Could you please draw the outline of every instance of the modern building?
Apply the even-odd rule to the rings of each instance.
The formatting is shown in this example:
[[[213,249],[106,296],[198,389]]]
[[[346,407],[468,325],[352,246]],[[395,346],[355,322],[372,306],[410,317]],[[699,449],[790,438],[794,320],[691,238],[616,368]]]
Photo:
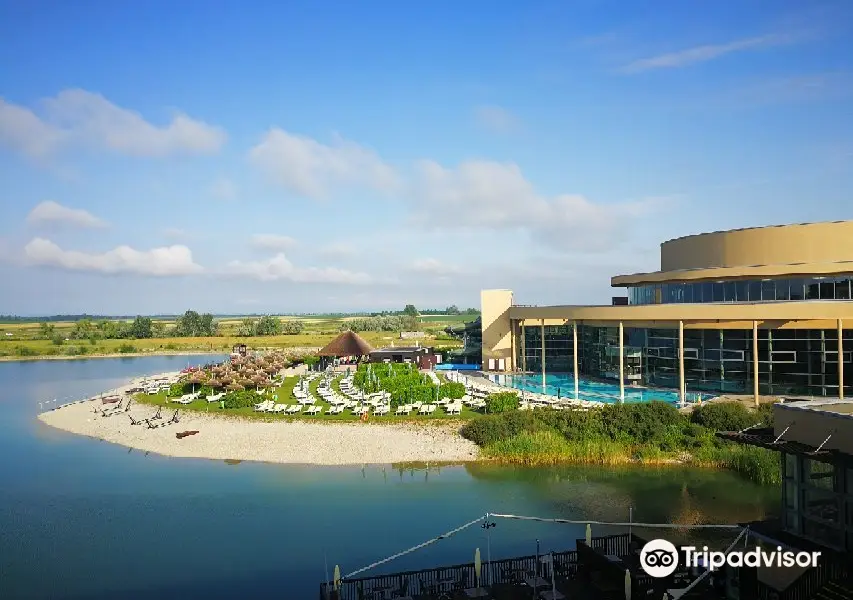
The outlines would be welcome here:
[[[683,400],[688,390],[755,395],[788,395],[840,397],[853,393],[853,375],[849,366],[853,355],[853,305],[851,285],[853,278],[853,220],[751,228],[692,235],[663,242],[660,271],[615,276],[611,280],[612,287],[627,288],[628,304],[600,306],[532,306],[515,304],[511,290],[485,290],[481,293],[483,354],[484,365],[511,372],[571,373],[589,377],[619,380],[621,390],[633,383],[678,389]]]
[[[396,363],[400,363],[407,362],[415,364],[420,369],[429,369],[434,368],[438,361],[438,357],[431,348],[419,346],[412,347],[389,347],[372,351],[369,356],[370,362],[375,363],[391,362]]]
[[[447,334],[462,340],[463,346],[461,349],[452,351],[447,358],[447,361],[460,364],[471,364],[480,365],[482,362],[482,329],[481,318],[477,317],[474,321],[455,326],[449,326],[444,330]]]
[[[779,452],[782,484],[781,519],[747,524],[752,535],[769,546],[781,546],[807,552],[821,552],[821,567],[803,573],[789,572],[785,574],[795,580],[779,582],[791,588],[803,588],[815,595],[792,595],[787,589],[775,588],[786,597],[802,597],[849,598],[853,593],[853,401],[832,399],[828,400],[778,403],[774,405],[773,427],[717,434],[723,439]],[[772,581],[771,573],[762,574],[760,568],[756,573],[741,572],[741,591],[763,580],[766,584]],[[820,595],[814,593],[824,588],[835,593]],[[760,597],[757,593],[745,597]]]

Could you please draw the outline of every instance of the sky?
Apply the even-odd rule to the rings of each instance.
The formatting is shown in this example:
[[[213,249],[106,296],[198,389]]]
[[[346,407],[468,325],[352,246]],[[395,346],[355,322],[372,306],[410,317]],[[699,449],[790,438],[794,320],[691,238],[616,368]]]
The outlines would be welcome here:
[[[131,1],[0,0],[0,309],[0,314],[174,314],[190,309],[222,314],[319,312],[479,306],[480,289],[512,289],[518,304],[610,304],[612,275],[658,270],[660,242],[687,234],[744,227],[853,218],[853,4],[845,0],[638,1],[630,0],[363,2],[229,0]]]

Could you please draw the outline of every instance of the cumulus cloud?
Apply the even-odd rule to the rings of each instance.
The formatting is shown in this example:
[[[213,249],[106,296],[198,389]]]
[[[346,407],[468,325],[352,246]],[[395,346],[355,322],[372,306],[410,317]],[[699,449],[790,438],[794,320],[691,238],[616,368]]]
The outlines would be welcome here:
[[[481,228],[525,231],[536,239],[567,250],[600,251],[610,247],[630,221],[650,214],[669,204],[670,198],[654,198],[610,204],[597,204],[580,195],[563,195],[548,197],[539,194],[515,164],[480,160],[466,162],[453,169],[448,169],[433,161],[424,161],[420,163],[413,191],[416,224],[444,227]],[[454,215],[452,219],[445,218],[450,214]]]
[[[290,133],[281,129],[275,128],[267,132],[260,143],[251,149],[249,156],[250,162],[263,171],[275,182],[295,193],[315,199],[325,197],[332,188],[348,185],[357,185],[384,192],[394,190],[399,183],[394,168],[387,164],[373,151],[357,144],[337,137],[332,145],[325,145],[311,138]]]
[[[39,111],[10,103],[0,97],[0,142],[21,153],[34,158],[43,158],[61,149],[72,146],[85,146],[132,156],[159,157],[177,154],[204,154],[216,152],[225,144],[226,136],[223,130],[180,113],[174,115],[166,125],[154,125],[137,112],[117,106],[99,94],[80,89],[70,89],[61,92],[55,97],[41,100]]]
[[[365,273],[352,271],[331,267],[297,267],[288,259],[284,253],[279,253],[268,259],[260,261],[231,261],[223,272],[227,275],[245,277],[262,281],[287,281],[297,283],[323,283],[353,285],[367,285],[375,282],[373,278]]]
[[[515,115],[506,109],[499,106],[486,105],[475,108],[475,119],[478,125],[487,130],[497,133],[509,133],[516,131],[520,128],[520,121]]]
[[[106,222],[85,210],[66,207],[54,201],[44,201],[35,206],[31,211],[27,217],[27,222],[34,225],[55,224],[83,228],[102,228],[107,226]]]
[[[281,251],[290,249],[296,246],[298,242],[293,238],[289,236],[270,234],[254,234],[251,239],[251,245],[255,248],[260,250],[275,251]]]
[[[63,249],[51,241],[43,238],[34,238],[24,248],[25,258],[29,264],[37,266],[47,266],[76,271],[84,271],[108,274],[119,274],[124,273],[154,276],[173,276],[195,274],[204,270],[194,262],[190,249],[182,245],[154,248],[147,251],[140,251],[127,246],[120,246],[104,253],[88,253]]]

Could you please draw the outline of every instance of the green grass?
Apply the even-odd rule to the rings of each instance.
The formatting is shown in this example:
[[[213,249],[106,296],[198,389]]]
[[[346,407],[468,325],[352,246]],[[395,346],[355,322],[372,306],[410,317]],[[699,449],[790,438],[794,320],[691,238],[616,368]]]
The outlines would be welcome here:
[[[187,405],[170,402],[164,391],[155,395],[137,394],[136,399],[138,403],[191,411],[254,419],[261,421],[296,421],[301,420],[323,422],[357,422],[361,419],[347,411],[336,416],[327,414],[330,404],[321,399],[317,391],[321,378],[317,378],[309,383],[308,392],[316,398],[315,403],[324,408],[323,414],[314,416],[301,414],[292,415],[255,412],[252,407],[233,409],[221,409],[219,403],[209,403],[205,400],[197,400]],[[465,407],[460,415],[448,416],[440,409],[430,415],[420,415],[396,416],[392,414],[377,417],[372,415],[368,419],[372,423],[446,422],[470,419],[480,414]],[[285,378],[282,385],[271,392],[278,395],[278,403],[291,405],[298,403],[292,394],[299,377],[294,376]],[[332,387],[340,393],[339,382],[345,376],[341,374],[333,380]],[[269,398],[259,396],[258,401]]]

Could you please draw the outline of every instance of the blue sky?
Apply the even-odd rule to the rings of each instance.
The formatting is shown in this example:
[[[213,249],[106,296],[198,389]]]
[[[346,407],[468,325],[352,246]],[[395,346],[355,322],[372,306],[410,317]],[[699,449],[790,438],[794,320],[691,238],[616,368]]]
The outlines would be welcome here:
[[[512,288],[519,303],[608,303],[613,274],[657,270],[661,240],[704,231],[761,225],[851,218],[853,170],[853,5],[845,1],[709,1],[401,2],[59,1],[0,0],[0,276],[5,283],[0,313],[171,313],[191,309],[218,312],[294,312],[478,305],[480,288]]]

